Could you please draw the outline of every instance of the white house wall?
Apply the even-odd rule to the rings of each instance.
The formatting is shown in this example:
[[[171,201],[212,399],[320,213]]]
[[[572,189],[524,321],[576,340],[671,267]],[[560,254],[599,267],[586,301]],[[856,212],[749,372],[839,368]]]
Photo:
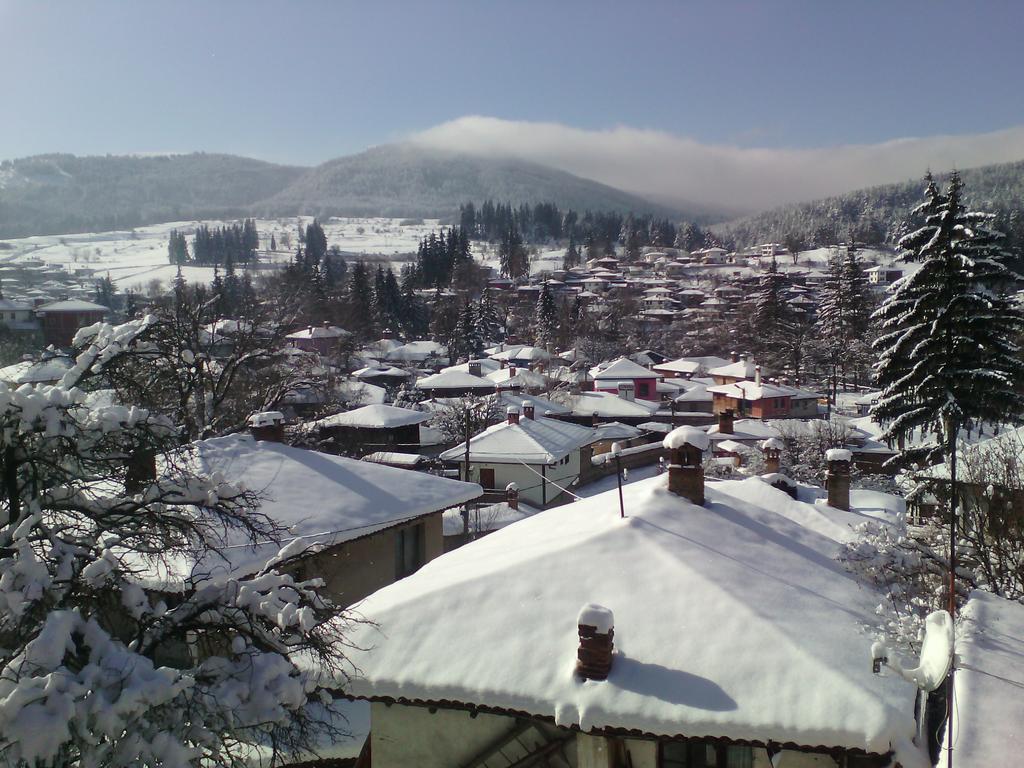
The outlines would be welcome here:
[[[545,471],[540,465],[531,465],[529,469],[521,464],[491,463],[471,462],[469,481],[480,483],[480,468],[489,468],[494,470],[495,486],[499,491],[505,489],[509,483],[515,483],[520,491],[520,500],[527,504],[538,507],[543,505],[544,494],[541,487],[543,481],[540,475],[543,471],[547,479],[563,487],[571,489],[570,484],[580,476],[580,451],[573,451],[565,464],[549,465]],[[563,493],[548,481],[546,489],[546,500],[549,503]]]

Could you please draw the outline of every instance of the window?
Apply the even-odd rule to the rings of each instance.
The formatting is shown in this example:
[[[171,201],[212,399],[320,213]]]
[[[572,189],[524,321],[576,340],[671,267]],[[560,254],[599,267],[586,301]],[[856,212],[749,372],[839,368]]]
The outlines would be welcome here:
[[[425,558],[425,546],[424,523],[419,523],[402,528],[395,532],[395,538],[396,552],[395,556],[396,568],[396,579],[400,579],[412,574],[424,564]]]
[[[715,744],[698,741],[661,742],[659,752],[659,768],[753,768],[753,749],[747,746]]]

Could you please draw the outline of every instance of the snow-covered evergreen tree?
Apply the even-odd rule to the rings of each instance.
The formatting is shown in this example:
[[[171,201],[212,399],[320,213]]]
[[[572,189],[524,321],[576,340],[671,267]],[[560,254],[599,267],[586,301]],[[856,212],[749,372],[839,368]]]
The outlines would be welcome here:
[[[997,423],[1024,414],[1024,401],[1019,386],[1024,376],[1024,363],[1014,339],[1024,328],[1024,317],[1008,292],[1020,279],[1006,267],[998,242],[1000,236],[988,228],[992,215],[966,211],[961,203],[962,181],[954,174],[945,193],[928,176],[924,202],[914,210],[925,225],[901,239],[902,261],[921,264],[918,270],[898,281],[875,315],[882,328],[874,349],[881,355],[874,371],[882,393],[873,409],[873,415],[886,425],[885,437],[896,439],[919,429],[940,434],[941,440],[918,450],[913,457],[929,461],[947,458],[955,449],[955,437],[968,421]]]
[[[558,312],[554,297],[545,283],[538,297],[535,318],[535,336],[537,346],[548,347],[553,341],[558,327]]]
[[[318,726],[308,707],[329,700],[330,671],[341,671],[342,613],[318,594],[318,582],[299,580],[279,570],[291,555],[285,550],[255,574],[215,576],[198,567],[189,575],[178,567],[212,555],[228,530],[262,542],[279,538],[284,532],[258,511],[258,497],[218,475],[207,475],[180,444],[172,423],[141,408],[90,405],[76,383],[117,357],[153,320],[145,319],[93,330],[93,341],[60,385],[26,385],[13,392],[0,383],[0,681],[0,750],[5,764],[47,766],[242,765],[256,745],[273,750],[275,764],[311,744]]]
[[[485,343],[491,343],[503,340],[504,336],[503,324],[492,294],[486,287],[482,292],[477,308],[477,316],[481,334]]]

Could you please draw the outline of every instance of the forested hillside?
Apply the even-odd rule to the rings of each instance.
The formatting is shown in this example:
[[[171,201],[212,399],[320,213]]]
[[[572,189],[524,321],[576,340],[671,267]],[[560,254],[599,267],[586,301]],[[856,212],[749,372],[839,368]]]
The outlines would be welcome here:
[[[868,244],[893,243],[907,231],[909,211],[920,202],[924,180],[912,180],[906,182],[879,186],[810,202],[786,206],[712,227],[721,240],[741,246],[768,241],[786,242],[787,238],[794,238],[806,246],[834,244],[848,238],[851,228],[857,240]],[[964,199],[968,206],[999,214],[998,226],[1024,242],[1024,161],[980,167],[960,172],[964,182]],[[944,183],[948,175],[940,175],[936,178]]]
[[[98,156],[80,157],[65,154],[43,155],[3,162],[0,166],[0,237],[115,230],[169,221],[243,216],[252,204],[275,193],[305,171],[301,168],[277,165],[248,158],[219,154],[196,153],[183,155],[144,156]]]

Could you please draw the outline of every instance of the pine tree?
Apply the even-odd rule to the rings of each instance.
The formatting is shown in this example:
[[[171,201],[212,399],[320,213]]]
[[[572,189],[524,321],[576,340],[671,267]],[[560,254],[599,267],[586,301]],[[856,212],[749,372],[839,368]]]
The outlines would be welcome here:
[[[580,255],[575,243],[575,239],[571,236],[570,237],[569,243],[563,259],[563,270],[569,270],[579,265],[580,261]]]
[[[490,290],[484,288],[477,309],[477,314],[482,335],[485,342],[501,341],[504,337],[504,331],[502,321]]]
[[[923,219],[923,226],[900,239],[901,260],[920,264],[918,271],[899,280],[875,315],[881,324],[881,334],[874,346],[880,357],[875,366],[876,380],[882,391],[871,413],[886,428],[882,437],[899,440],[918,430],[935,433],[938,441],[904,453],[904,459],[945,460],[949,469],[949,583],[947,588],[948,610],[955,614],[959,493],[957,472],[958,442],[961,429],[972,422],[1018,421],[1024,409],[1024,399],[1020,387],[1024,371],[1020,350],[1014,341],[1024,329],[1024,316],[1011,295],[1020,278],[1006,268],[998,235],[989,228],[992,215],[966,211],[961,201],[963,182],[955,172],[943,193],[928,174],[924,201],[913,213]],[[953,672],[946,681],[952,702]],[[951,729],[951,710],[947,710],[947,726]]]
[[[271,236],[270,245],[270,250],[274,253],[277,249],[277,245],[275,237],[273,233]]]
[[[535,321],[536,345],[547,348],[553,341],[557,330],[558,318],[557,309],[554,298],[548,286],[545,284],[542,289],[537,301]]]
[[[499,249],[499,261],[501,273],[514,280],[524,277],[529,273],[529,265],[526,253],[520,233],[515,227],[509,227],[504,234]]]
[[[454,337],[456,348],[455,354],[471,359],[480,358],[483,354],[484,344],[481,332],[478,314],[475,307],[470,301],[466,300],[459,316],[458,329]]]
[[[752,317],[754,324],[754,338],[760,352],[769,364],[780,365],[783,354],[780,348],[793,320],[791,308],[786,299],[785,294],[787,278],[780,272],[774,255],[767,270],[761,276],[758,290],[755,295]]]

